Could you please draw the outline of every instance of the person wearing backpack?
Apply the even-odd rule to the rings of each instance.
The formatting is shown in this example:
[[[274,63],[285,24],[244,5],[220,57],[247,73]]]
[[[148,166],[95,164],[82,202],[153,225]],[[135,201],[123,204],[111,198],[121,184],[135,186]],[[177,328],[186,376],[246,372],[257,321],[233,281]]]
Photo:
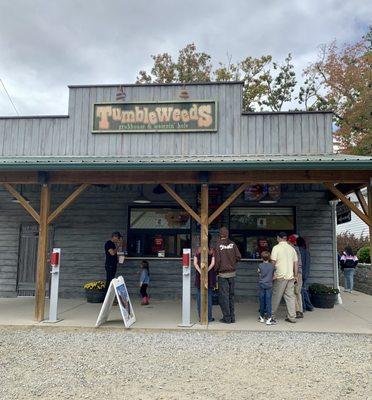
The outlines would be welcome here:
[[[340,259],[341,270],[343,271],[344,275],[344,291],[347,292],[352,293],[353,288],[354,284],[354,279],[355,269],[358,263],[358,258],[354,254],[351,247],[347,246],[344,251]]]

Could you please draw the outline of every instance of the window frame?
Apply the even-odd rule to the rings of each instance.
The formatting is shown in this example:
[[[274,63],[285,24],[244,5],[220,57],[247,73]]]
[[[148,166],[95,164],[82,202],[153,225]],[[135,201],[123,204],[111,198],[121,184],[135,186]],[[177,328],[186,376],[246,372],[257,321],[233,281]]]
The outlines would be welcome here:
[[[153,228],[149,229],[141,228],[131,228],[131,213],[132,209],[173,209],[182,211],[186,212],[183,208],[179,206],[169,205],[147,205],[134,205],[128,206],[127,233],[127,246],[128,256],[133,257],[158,257],[153,254],[145,254],[144,249],[144,245],[146,236],[163,235],[176,236],[182,234],[189,235],[190,239],[190,243],[192,243],[192,227],[193,221],[191,216],[189,214],[190,222],[190,227],[186,229],[184,228],[165,228],[161,229]],[[132,254],[130,251],[130,241],[132,233],[141,236],[141,250],[140,254]],[[170,257],[182,257],[182,255],[172,254],[166,255],[165,254],[165,258]]]

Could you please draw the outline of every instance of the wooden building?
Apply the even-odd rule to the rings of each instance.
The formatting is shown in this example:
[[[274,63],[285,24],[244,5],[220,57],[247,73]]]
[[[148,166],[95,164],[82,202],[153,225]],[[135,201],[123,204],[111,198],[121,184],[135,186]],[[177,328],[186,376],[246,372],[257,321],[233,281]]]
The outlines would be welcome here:
[[[126,276],[130,291],[137,292],[139,260],[149,259],[151,268],[151,292],[153,297],[176,298],[181,294],[181,254],[183,246],[203,247],[202,265],[205,261],[208,230],[214,237],[220,225],[228,226],[244,257],[238,266],[236,295],[240,297],[256,295],[257,241],[263,236],[273,244],[277,232],[283,230],[303,236],[307,241],[312,257],[311,281],[337,286],[337,269],[334,208],[333,200],[340,199],[371,227],[371,195],[372,158],[334,154],[332,144],[332,113],[325,112],[242,113],[242,83],[233,83],[70,86],[69,110],[67,116],[0,117],[0,291],[0,296],[35,295],[35,315],[38,320],[43,320],[45,289],[47,282],[47,252],[53,246],[62,248],[60,295],[64,297],[82,297],[84,282],[105,277],[103,244],[115,230],[125,233],[128,254],[125,264],[117,272]],[[368,186],[369,202],[364,202],[360,211],[344,195]],[[134,201],[143,195],[151,202],[140,205]],[[202,319],[206,324],[205,300]],[[116,101],[118,91],[125,100]]]

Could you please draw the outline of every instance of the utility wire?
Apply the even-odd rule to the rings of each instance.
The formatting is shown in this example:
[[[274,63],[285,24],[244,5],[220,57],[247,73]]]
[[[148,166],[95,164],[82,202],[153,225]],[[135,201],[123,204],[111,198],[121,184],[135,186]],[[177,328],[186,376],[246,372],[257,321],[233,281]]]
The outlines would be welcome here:
[[[4,83],[3,82],[1,78],[0,81],[8,97],[8,98],[12,105],[17,115],[19,116],[18,110],[17,109],[8,92],[6,88]]]

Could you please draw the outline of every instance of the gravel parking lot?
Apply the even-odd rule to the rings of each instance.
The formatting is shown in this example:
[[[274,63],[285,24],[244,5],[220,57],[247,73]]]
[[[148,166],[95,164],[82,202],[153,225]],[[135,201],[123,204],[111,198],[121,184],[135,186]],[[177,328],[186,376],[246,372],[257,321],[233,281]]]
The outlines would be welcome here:
[[[371,337],[359,335],[259,332],[154,332],[91,330],[71,330],[30,328],[26,329],[0,328],[0,400],[27,399],[211,399],[371,399],[370,370]]]

